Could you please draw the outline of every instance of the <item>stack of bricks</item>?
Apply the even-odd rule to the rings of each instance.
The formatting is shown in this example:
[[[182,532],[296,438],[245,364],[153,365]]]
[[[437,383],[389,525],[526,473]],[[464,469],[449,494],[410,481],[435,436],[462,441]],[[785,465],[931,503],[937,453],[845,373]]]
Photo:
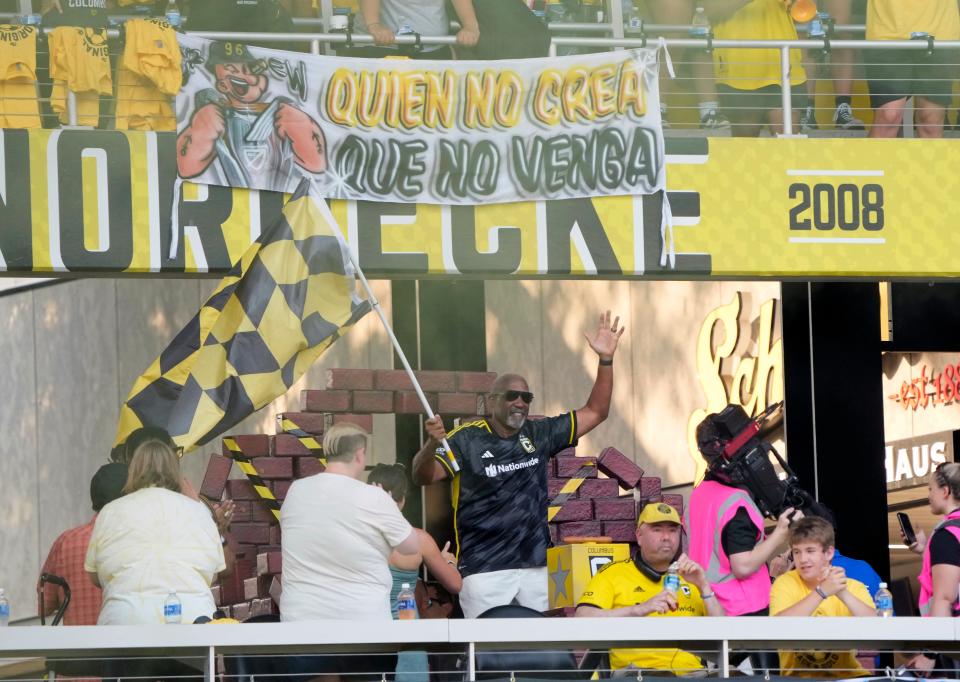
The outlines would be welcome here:
[[[613,447],[607,447],[596,457],[578,457],[573,448],[563,451],[551,460],[548,482],[548,495],[552,500],[570,479],[576,477],[585,465],[591,465],[583,482],[576,491],[564,504],[550,524],[551,542],[562,545],[570,537],[609,537],[615,542],[636,543],[635,528],[639,509],[649,502],[664,502],[676,508],[683,515],[683,495],[662,494],[660,478],[644,476],[644,471],[631,460]],[[607,478],[598,477],[600,473],[606,474]]]
[[[282,420],[287,419],[318,440],[330,425],[341,422],[350,422],[372,432],[374,414],[423,414],[423,409],[406,373],[401,370],[332,369],[328,371],[326,390],[304,390],[301,395],[302,411],[278,415],[278,431],[273,435],[260,434],[231,436],[281,503],[294,480],[321,472],[324,468],[315,455],[298,437],[282,431]],[[232,463],[225,445],[221,455],[212,455],[199,493],[211,500],[232,499],[236,505],[229,540],[236,557],[234,572],[213,589],[216,603],[228,615],[239,620],[278,612],[270,593],[276,594],[281,568],[280,529],[276,518],[259,497],[251,483],[245,479],[230,479]],[[415,374],[433,410],[445,417],[467,417],[485,414],[485,399],[497,374],[484,372],[421,371]]]

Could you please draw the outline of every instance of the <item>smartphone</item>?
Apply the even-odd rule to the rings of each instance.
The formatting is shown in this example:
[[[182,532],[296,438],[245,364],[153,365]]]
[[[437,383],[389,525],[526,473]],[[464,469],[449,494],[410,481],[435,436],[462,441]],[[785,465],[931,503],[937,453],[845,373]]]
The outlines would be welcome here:
[[[916,535],[909,517],[906,513],[901,512],[897,512],[897,516],[899,524],[907,545],[910,546],[916,543]]]

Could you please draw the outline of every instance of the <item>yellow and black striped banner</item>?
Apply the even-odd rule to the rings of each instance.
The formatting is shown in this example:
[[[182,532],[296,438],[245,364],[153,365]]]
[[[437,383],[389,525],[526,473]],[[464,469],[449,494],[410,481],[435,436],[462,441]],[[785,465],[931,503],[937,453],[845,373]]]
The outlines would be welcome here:
[[[230,437],[225,437],[222,442],[230,452],[230,456],[236,463],[242,472],[247,476],[257,494],[270,510],[278,521],[280,520],[280,504],[267,484],[259,475],[251,459],[244,453],[235,439]]]
[[[293,435],[318,458],[325,467],[327,463],[323,453],[321,442],[317,440],[315,436],[306,431],[299,426],[286,414],[277,415],[281,430],[284,434]]]
[[[559,513],[566,501],[575,493],[585,480],[588,475],[596,469],[596,464],[592,462],[587,462],[576,473],[573,477],[566,482],[554,499],[550,501],[548,508],[548,522],[553,520],[555,516]]]

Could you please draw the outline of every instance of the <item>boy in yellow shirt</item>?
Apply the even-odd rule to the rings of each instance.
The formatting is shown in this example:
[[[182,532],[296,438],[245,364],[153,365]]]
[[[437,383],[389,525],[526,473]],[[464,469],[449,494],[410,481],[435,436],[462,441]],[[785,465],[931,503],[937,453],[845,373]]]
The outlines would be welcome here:
[[[876,617],[875,606],[867,588],[858,581],[847,578],[843,568],[831,565],[835,550],[834,530],[831,524],[821,518],[812,516],[801,519],[791,527],[789,541],[796,568],[776,578],[771,591],[770,610],[772,616],[839,616]],[[855,651],[779,651],[782,675],[823,679],[829,677],[844,678],[867,675],[855,656]]]

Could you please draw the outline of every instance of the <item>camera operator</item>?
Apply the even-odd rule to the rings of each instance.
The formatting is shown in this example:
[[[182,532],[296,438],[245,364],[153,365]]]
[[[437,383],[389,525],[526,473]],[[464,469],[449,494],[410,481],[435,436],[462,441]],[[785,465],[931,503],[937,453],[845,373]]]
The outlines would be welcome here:
[[[708,470],[703,481],[691,492],[687,514],[690,537],[689,554],[692,560],[705,567],[711,586],[727,615],[769,615],[771,580],[766,563],[777,555],[787,541],[789,523],[803,518],[803,513],[791,507],[782,510],[777,518],[777,524],[769,536],[764,533],[763,513],[749,491],[737,486],[721,470],[724,460],[724,448],[733,438],[723,427],[722,418],[736,406],[729,406],[723,413],[709,415],[696,427],[698,447],[707,462]],[[742,415],[741,420],[746,424],[751,423],[741,408],[735,407]]]

